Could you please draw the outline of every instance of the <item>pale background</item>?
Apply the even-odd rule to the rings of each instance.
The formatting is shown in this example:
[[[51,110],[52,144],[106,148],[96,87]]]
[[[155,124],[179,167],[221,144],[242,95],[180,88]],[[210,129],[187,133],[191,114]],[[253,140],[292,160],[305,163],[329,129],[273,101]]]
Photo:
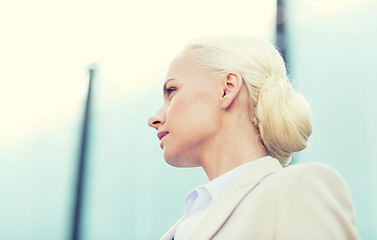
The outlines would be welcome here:
[[[82,239],[157,239],[181,216],[184,197],[192,188],[207,181],[202,169],[179,169],[168,166],[163,159],[155,131],[147,126],[147,119],[163,103],[161,90],[166,68],[174,54],[193,37],[205,34],[235,33],[257,35],[274,42],[276,2],[271,0],[193,1],[24,1],[0,2],[0,239],[69,239],[79,141],[88,80],[87,66],[96,61],[100,67],[99,75],[95,80],[88,171],[84,203]],[[288,0],[285,9],[288,38],[288,66],[295,85],[307,98],[312,107],[314,130],[309,148],[297,156],[297,162],[316,161],[328,163],[339,171],[349,184],[356,209],[359,231],[363,239],[377,239],[376,139],[377,105],[377,79],[376,74],[377,2],[370,0]]]

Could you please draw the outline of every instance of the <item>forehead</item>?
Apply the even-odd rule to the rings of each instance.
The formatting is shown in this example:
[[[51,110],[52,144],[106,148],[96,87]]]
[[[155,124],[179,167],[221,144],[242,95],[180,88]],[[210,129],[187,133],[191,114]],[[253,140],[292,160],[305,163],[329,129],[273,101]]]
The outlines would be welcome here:
[[[166,80],[173,78],[178,79],[184,76],[196,74],[200,72],[201,72],[201,70],[197,65],[194,60],[192,54],[186,51],[181,53],[175,58],[173,60],[170,64],[167,71]]]

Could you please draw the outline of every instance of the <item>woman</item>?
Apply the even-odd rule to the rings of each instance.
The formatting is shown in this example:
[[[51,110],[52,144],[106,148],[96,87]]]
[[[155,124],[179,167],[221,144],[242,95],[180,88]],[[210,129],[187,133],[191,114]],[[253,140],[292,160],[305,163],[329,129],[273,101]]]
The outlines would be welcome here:
[[[149,125],[158,131],[157,135],[167,163],[176,167],[192,167],[201,166],[207,174],[209,182],[192,190],[185,199],[184,215],[161,239],[176,239],[311,239],[358,239],[355,223],[355,217],[348,189],[343,179],[332,169],[324,165],[316,163],[298,164],[283,168],[290,163],[292,154],[305,148],[312,130],[308,103],[300,94],[294,91],[287,77],[284,61],[277,50],[270,44],[257,37],[233,36],[202,37],[191,42],[172,62],[168,70],[164,88],[164,103],[160,110],[149,119]]]

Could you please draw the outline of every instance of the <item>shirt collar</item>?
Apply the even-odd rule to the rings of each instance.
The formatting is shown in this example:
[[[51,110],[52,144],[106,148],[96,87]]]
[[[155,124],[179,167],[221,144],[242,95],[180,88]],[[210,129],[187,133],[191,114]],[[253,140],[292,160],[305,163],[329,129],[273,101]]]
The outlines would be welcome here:
[[[202,207],[202,211],[204,211],[212,201],[216,200],[231,183],[244,172],[250,169],[255,165],[260,162],[271,157],[267,156],[249,162],[232,169],[218,177],[206,183],[195,188],[186,196],[184,204],[184,214],[185,218],[188,218],[192,211],[195,202],[200,194],[203,198],[203,196],[207,199],[205,204]]]

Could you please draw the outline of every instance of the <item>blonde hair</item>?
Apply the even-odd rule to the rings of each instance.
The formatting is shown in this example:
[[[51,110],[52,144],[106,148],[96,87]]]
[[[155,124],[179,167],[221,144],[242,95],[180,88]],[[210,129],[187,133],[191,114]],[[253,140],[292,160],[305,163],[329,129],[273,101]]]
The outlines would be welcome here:
[[[260,136],[266,149],[267,154],[279,160],[282,165],[287,165],[291,160],[293,153],[300,151],[307,147],[308,139],[312,132],[311,121],[311,113],[309,105],[303,96],[294,90],[287,76],[285,63],[278,50],[271,44],[259,38],[250,36],[228,35],[224,36],[208,36],[195,39],[184,49],[192,53],[198,64],[216,75],[226,74],[232,71],[236,71],[240,73],[248,90],[251,122],[259,129]]]

